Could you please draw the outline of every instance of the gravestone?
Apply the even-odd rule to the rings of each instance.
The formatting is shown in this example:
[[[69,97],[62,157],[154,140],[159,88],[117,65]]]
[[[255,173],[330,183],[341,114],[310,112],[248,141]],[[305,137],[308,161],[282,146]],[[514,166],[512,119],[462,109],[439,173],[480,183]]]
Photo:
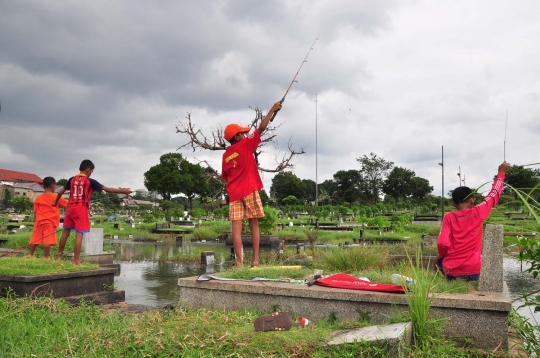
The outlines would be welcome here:
[[[213,251],[202,251],[201,254],[201,264],[204,268],[204,266],[209,266],[214,265],[215,261],[215,252]]]
[[[483,241],[482,258],[482,264],[478,287],[479,291],[499,292],[503,292],[503,225],[486,224]]]
[[[90,232],[84,233],[82,243],[81,256],[84,261],[90,263],[98,264],[100,266],[113,266],[113,252],[104,252],[103,249],[103,228],[91,228]],[[67,256],[72,258],[73,254],[68,254]]]

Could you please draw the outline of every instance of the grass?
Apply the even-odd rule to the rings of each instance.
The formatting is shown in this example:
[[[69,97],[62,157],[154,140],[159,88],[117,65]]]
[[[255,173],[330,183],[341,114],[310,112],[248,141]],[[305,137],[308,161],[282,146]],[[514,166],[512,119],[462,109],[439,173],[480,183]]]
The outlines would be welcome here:
[[[340,347],[327,346],[325,341],[338,326],[321,322],[315,325],[301,328],[295,327],[287,332],[256,332],[253,328],[253,322],[257,315],[249,312],[227,312],[178,308],[172,311],[149,311],[139,315],[115,313],[105,315],[100,307],[83,304],[77,307],[70,307],[65,303],[44,298],[34,299],[0,299],[0,325],[11,329],[0,331],[0,351],[7,356],[34,356],[55,357],[59,356],[140,357],[144,356],[155,357],[254,357],[258,356],[291,357],[335,357],[356,355],[358,351],[368,352],[374,350],[359,344]]]
[[[0,330],[0,350],[3,356],[29,357],[33,356],[46,357],[71,356],[82,357],[312,357],[318,358],[335,357],[390,357],[388,344],[378,348],[361,342],[352,344],[330,346],[325,343],[337,331],[365,326],[366,322],[359,320],[336,321],[329,317],[305,327],[292,327],[288,332],[255,332],[252,321],[261,313],[198,309],[179,307],[173,310],[153,310],[138,314],[126,314],[118,312],[107,312],[101,307],[83,303],[71,308],[67,303],[46,298],[31,299],[27,298],[17,299],[0,297],[0,326],[10,328]],[[475,351],[458,349],[454,343],[442,339],[429,351],[408,347],[405,353],[408,357],[441,357],[476,356]]]
[[[35,275],[57,273],[74,272],[97,269],[99,267],[93,264],[83,263],[83,266],[73,266],[71,261],[34,258],[28,257],[11,257],[9,256],[0,258],[0,276],[30,276]]]
[[[302,266],[280,267],[274,267],[263,266],[256,268],[249,268],[245,267],[243,268],[224,272],[219,274],[220,277],[232,278],[250,280],[257,277],[261,277],[273,279],[288,279],[299,280],[313,274],[313,270],[300,267]]]

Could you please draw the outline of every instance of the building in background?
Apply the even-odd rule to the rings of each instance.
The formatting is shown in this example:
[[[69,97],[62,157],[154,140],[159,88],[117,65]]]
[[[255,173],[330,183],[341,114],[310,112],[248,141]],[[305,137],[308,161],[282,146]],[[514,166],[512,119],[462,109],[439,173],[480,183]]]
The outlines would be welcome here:
[[[42,178],[33,173],[29,173],[5,169],[0,169],[0,208],[3,207],[4,201],[6,197],[6,191],[8,191],[11,198],[22,196],[26,196],[32,201],[39,195],[44,192],[42,185]]]

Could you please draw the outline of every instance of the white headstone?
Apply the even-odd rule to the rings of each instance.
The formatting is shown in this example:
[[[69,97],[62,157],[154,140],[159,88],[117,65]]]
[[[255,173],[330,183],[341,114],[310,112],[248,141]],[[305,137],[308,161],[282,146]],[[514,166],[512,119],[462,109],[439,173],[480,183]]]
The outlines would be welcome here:
[[[82,252],[88,255],[99,254],[103,253],[103,228],[91,228],[90,232],[84,233],[82,243]]]

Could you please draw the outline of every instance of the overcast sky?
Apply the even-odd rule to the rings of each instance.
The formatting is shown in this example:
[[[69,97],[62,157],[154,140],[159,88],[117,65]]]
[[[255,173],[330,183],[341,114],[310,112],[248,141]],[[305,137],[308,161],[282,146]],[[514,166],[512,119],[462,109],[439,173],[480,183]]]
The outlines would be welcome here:
[[[247,126],[255,115],[249,106],[267,109],[282,97],[316,37],[316,42],[274,123],[280,124],[277,150],[284,151],[290,136],[296,148],[305,147],[306,153],[297,160],[294,171],[299,178],[316,180],[316,151],[319,183],[330,178],[339,170],[359,169],[357,158],[372,152],[429,180],[437,196],[441,194],[441,149],[444,145],[445,192],[459,185],[459,166],[468,186],[476,187],[492,179],[505,153],[508,163],[522,165],[540,161],[540,88],[539,1],[333,1],[305,0],[275,1],[14,1],[0,0],[0,167],[60,178],[75,175],[82,159],[90,159],[97,165],[93,177],[105,185],[144,189],[143,175],[164,153],[174,152],[188,140],[176,132],[177,122],[190,113],[194,124],[209,136],[213,129],[234,122]],[[189,161],[206,160],[220,171],[222,152],[179,150]],[[268,148],[261,157],[263,165],[271,168],[275,154]],[[269,191],[273,175],[263,174],[264,187]],[[316,147],[316,118],[319,138]],[[505,143],[506,112],[508,119]]]

